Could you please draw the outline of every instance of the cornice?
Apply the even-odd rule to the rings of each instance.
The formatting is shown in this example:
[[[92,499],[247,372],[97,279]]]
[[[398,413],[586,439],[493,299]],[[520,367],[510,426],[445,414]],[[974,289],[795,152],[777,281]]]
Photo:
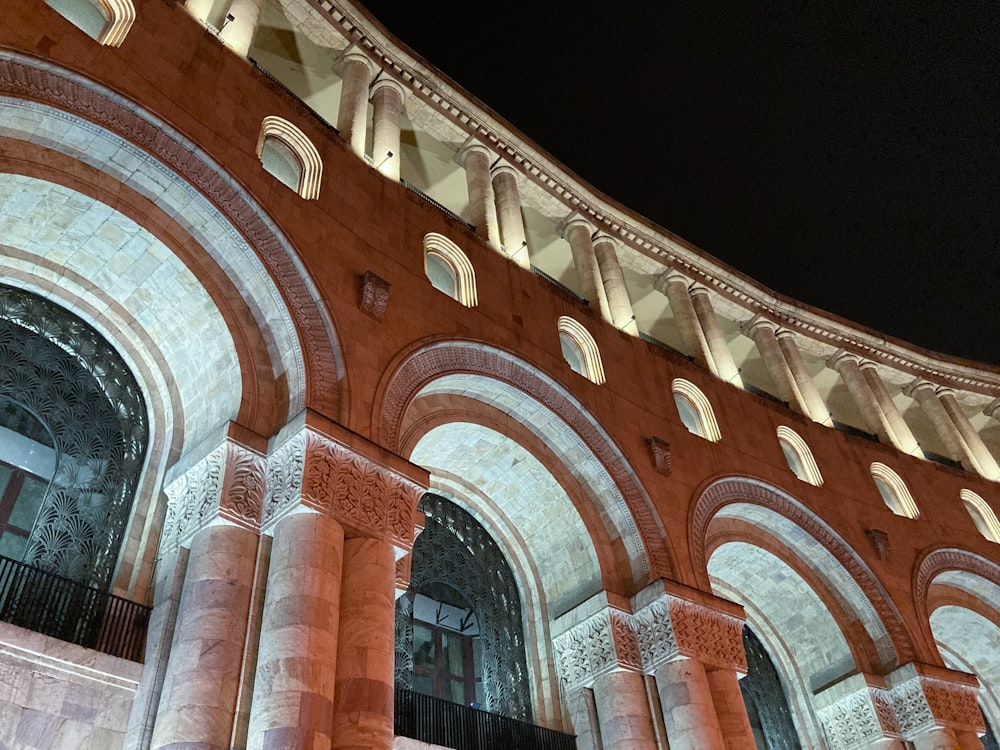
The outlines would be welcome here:
[[[802,349],[825,358],[840,348],[913,377],[919,375],[933,379],[936,383],[991,397],[1000,396],[1000,369],[951,358],[915,347],[781,296],[732,268],[726,266],[701,249],[627,209],[583,182],[503,120],[400,43],[362,8],[349,0],[305,0],[325,17],[352,44],[364,50],[418,97],[470,137],[474,137],[522,172],[528,180],[564,206],[566,213],[575,213],[621,242],[622,263],[654,275],[671,268],[712,289],[735,320],[760,315],[805,338],[799,341]],[[666,267],[658,272],[650,262]]]

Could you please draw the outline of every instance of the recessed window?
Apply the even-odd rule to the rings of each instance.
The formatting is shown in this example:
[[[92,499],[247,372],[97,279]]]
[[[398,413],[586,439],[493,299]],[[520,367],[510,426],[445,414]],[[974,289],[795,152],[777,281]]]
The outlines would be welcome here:
[[[606,381],[601,358],[596,343],[590,333],[577,320],[563,315],[558,321],[558,328],[561,350],[564,358],[572,370],[577,373],[597,384],[602,384]]]
[[[962,489],[960,495],[964,504],[980,533],[989,541],[1000,543],[1000,522],[990,505],[978,494],[967,489]]]
[[[876,462],[871,465],[871,473],[876,487],[886,506],[896,514],[909,518],[914,519],[919,518],[919,511],[907,487],[900,477],[891,469],[883,464]]]
[[[120,46],[135,19],[135,8],[130,0],[45,0],[48,5],[82,31],[101,44],[108,46]]]
[[[288,121],[276,116],[269,116],[264,119],[257,145],[257,154],[265,171],[306,199],[318,199],[322,174],[322,163],[315,147],[302,131]]]
[[[425,273],[434,288],[451,297],[467,307],[475,307],[478,302],[474,269],[468,258],[460,248],[442,235],[435,233],[428,233],[424,239],[424,257]]]
[[[672,389],[675,404],[681,421],[690,432],[713,442],[721,440],[721,434],[711,406],[704,394],[691,382],[681,379],[674,379]]]
[[[823,482],[822,476],[811,452],[804,440],[795,432],[786,426],[778,426],[777,431],[778,440],[787,463],[789,467],[798,479],[820,487]]]

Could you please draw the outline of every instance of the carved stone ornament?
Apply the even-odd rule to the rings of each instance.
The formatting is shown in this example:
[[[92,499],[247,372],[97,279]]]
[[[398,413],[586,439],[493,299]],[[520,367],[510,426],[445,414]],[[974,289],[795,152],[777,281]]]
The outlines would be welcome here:
[[[891,694],[893,705],[904,739],[911,740],[921,732],[938,727],[946,727],[967,732],[984,733],[985,726],[978,702],[978,689],[976,685],[949,681],[926,675],[917,674],[910,664],[898,670],[896,674],[910,669],[912,676],[894,687]]]
[[[606,608],[554,639],[553,643],[558,671],[567,690],[591,686],[595,678],[601,675],[622,670],[642,672],[642,661],[632,622],[631,614],[612,608]]]
[[[269,528],[281,517],[301,505],[334,518],[345,527],[364,535],[385,540],[404,550],[412,549],[414,511],[424,488],[389,469],[310,429],[305,429],[287,441],[272,454],[268,464],[267,497],[263,508],[262,528]]]
[[[823,726],[830,750],[852,750],[871,747],[883,739],[900,739],[901,735],[898,721],[893,706],[891,692],[887,689],[865,684],[859,689],[835,699],[829,704],[818,709],[817,714]],[[817,697],[818,703],[824,699],[822,694]],[[838,685],[830,690],[837,690]]]
[[[865,533],[876,555],[880,560],[887,561],[891,560],[891,548],[888,534],[882,530],[876,529],[866,529]]]
[[[248,448],[227,439],[218,446],[165,489],[169,500],[161,545],[166,551],[189,545],[192,538],[200,529],[219,521],[256,530],[259,524],[264,499],[266,462],[264,457]]]
[[[633,616],[634,623],[645,669],[650,672],[667,662],[680,657],[694,658],[705,664],[734,670],[743,674],[747,673],[747,663],[742,641],[743,619],[725,612],[670,595],[665,595],[645,607]]]
[[[657,473],[667,476],[671,475],[671,456],[669,443],[655,436],[651,436],[646,439],[646,443],[649,449],[651,461],[654,469]]]
[[[361,290],[360,309],[376,320],[382,321],[388,304],[390,283],[370,271],[366,271],[361,277]]]

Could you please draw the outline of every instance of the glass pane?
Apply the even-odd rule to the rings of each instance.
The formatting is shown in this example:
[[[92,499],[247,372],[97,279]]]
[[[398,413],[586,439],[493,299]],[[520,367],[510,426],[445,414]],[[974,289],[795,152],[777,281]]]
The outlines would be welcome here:
[[[8,531],[3,534],[0,538],[0,555],[17,560],[21,560],[27,545],[27,537]]]
[[[293,190],[298,190],[301,173],[301,167],[297,158],[291,148],[274,138],[268,137],[265,141],[260,155],[260,159],[264,169],[281,182]]]
[[[464,684],[459,681],[453,681],[449,680],[447,684],[447,694],[443,697],[455,703],[464,704],[465,700]]]
[[[574,372],[583,375],[585,374],[583,356],[577,344],[567,334],[560,334],[560,341],[563,356]]]
[[[429,675],[414,674],[412,678],[413,691],[425,695],[433,695],[433,684],[432,679]]]
[[[453,634],[445,632],[442,635],[442,643],[445,659],[445,666],[449,674],[457,676],[464,676],[463,663],[462,645],[463,637]]]
[[[434,649],[433,634],[430,628],[414,623],[413,645],[414,663],[415,668],[422,666],[429,667],[434,667]]]
[[[6,489],[8,483],[13,472],[13,470],[7,466],[0,464],[0,498]]]
[[[49,483],[30,477],[25,477],[22,487],[9,518],[9,524],[25,530],[30,531],[33,526],[47,489]]]
[[[789,445],[784,440],[780,440],[780,444],[787,463],[792,472],[800,479],[804,479],[804,470],[798,453]]]
[[[454,272],[449,264],[442,258],[434,253],[427,253],[425,261],[426,267],[426,274],[432,285],[436,289],[453,298],[457,298],[457,284]]]
[[[694,406],[690,402],[687,398],[679,394],[675,394],[674,398],[677,409],[682,422],[689,432],[700,436],[704,436],[700,417]]]

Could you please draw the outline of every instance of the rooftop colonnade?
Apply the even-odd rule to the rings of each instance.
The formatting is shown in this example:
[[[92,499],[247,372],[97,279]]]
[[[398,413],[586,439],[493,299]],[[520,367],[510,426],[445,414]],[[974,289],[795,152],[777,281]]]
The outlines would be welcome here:
[[[344,143],[292,100],[187,22],[177,7],[141,2],[130,32],[149,44],[159,36],[142,18],[177,22],[168,39],[194,45],[236,92],[200,126],[175,88],[143,93],[127,38],[113,58],[81,55],[87,45],[62,29],[50,61],[33,55],[41,22],[25,20],[5,61],[4,171],[11,195],[71,199],[137,239],[131,246],[172,268],[174,288],[100,260],[110,228],[77,238],[79,257],[62,257],[68,238],[10,235],[3,276],[86,317],[118,348],[151,401],[151,451],[115,587],[142,597],[157,556],[156,598],[147,658],[124,740],[129,747],[166,747],[177,742],[262,746],[319,732],[340,746],[391,742],[393,588],[406,589],[417,497],[429,487],[466,510],[492,534],[513,568],[522,600],[533,719],[577,734],[579,747],[653,747],[665,734],[673,747],[749,747],[768,722],[742,707],[743,620],[764,643],[783,686],[801,746],[889,747],[903,739],[928,748],[941,739],[977,747],[977,700],[995,723],[995,655],[978,644],[997,637],[995,556],[964,509],[973,493],[981,515],[995,499],[996,372],[918,351],[776,296],[597,195],[399,45],[354,5],[234,4],[225,23],[194,2],[186,8],[337,126]],[[283,20],[329,69],[326,89],[301,95],[295,76],[314,85],[316,69],[282,70],[266,41]],[[428,286],[430,253],[454,270],[454,290]],[[21,224],[52,227],[39,200],[34,215],[8,207]],[[790,467],[786,445],[816,474]],[[869,437],[832,432],[835,422],[859,428]],[[209,70],[194,73],[210,101]],[[201,306],[169,309],[180,294]],[[670,392],[694,410],[688,424]],[[168,76],[176,51],[152,75]],[[845,718],[872,715],[879,729]],[[558,284],[522,273],[532,265]],[[277,142],[275,162],[266,161],[268,138]],[[404,179],[413,196],[383,183]],[[299,668],[321,678],[289,679]],[[211,592],[229,590],[224,609]]]

